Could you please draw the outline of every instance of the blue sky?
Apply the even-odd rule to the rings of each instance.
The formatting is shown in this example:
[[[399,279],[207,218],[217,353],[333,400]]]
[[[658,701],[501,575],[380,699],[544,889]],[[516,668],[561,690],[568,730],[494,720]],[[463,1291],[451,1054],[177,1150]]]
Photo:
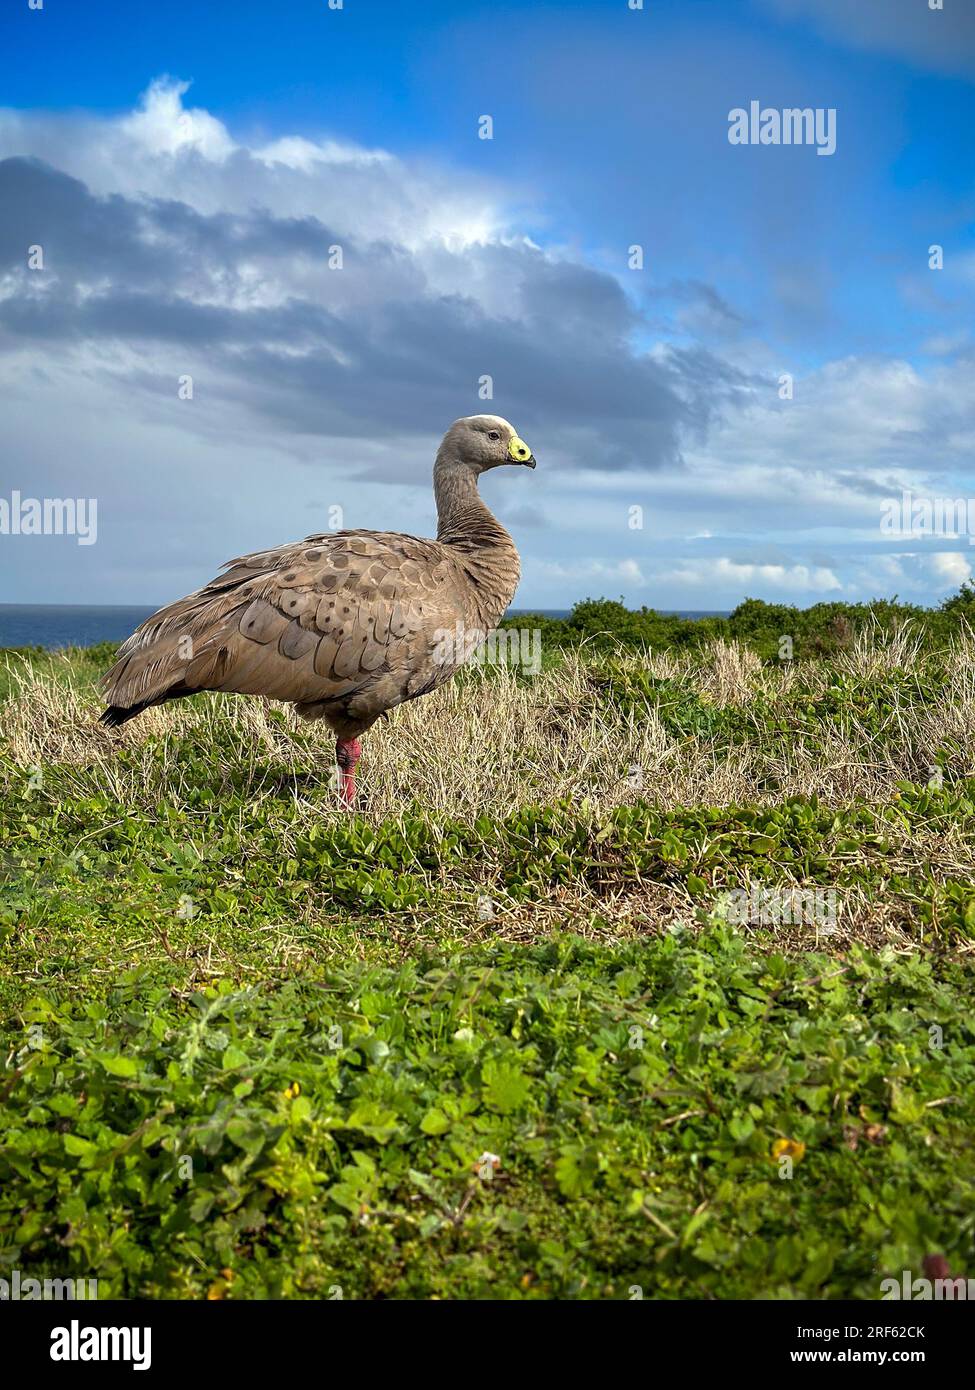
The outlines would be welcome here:
[[[659,0],[503,5],[306,0],[166,6],[131,0],[29,10],[25,0],[0,16],[6,66],[0,123],[0,372],[7,436],[1,494],[98,497],[99,539],[0,536],[0,583],[12,601],[160,602],[205,580],[226,556],[324,528],[323,508],[340,505],[345,524],[433,530],[428,468],[439,435],[453,417],[487,408],[510,417],[540,456],[536,475],[490,477],[484,491],[516,537],[525,563],[519,605],[563,606],[592,593],[665,607],[726,608],[748,595],[800,603],[891,594],[933,603],[971,574],[968,538],[889,539],[878,524],[886,496],[971,494],[975,437],[975,6],[948,0],[939,12],[922,0]],[[836,108],[836,153],[822,158],[811,146],[729,145],[728,112],[755,99],[765,107]],[[332,244],[346,251],[341,278],[321,270]],[[29,244],[48,251],[42,274],[25,268]],[[174,382],[191,374],[194,399],[177,400]],[[928,269],[929,245],[944,246],[944,270]],[[475,382],[493,376],[494,401],[479,401]],[[644,247],[643,271],[627,268],[630,245]],[[493,116],[494,139],[476,138],[481,114]],[[781,374],[794,377],[794,399],[779,398]]]

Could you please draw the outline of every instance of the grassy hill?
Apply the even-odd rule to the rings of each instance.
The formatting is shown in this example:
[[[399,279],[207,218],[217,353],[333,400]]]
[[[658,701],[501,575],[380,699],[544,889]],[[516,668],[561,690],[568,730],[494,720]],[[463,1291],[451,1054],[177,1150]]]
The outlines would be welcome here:
[[[357,816],[337,809],[328,733],[262,701],[206,696],[149,713],[117,734],[99,728],[94,680],[110,650],[0,656],[0,1009],[9,1048],[0,1087],[0,1262],[35,1275],[98,1277],[101,1295],[165,1297],[866,1298],[935,1251],[965,1274],[975,1220],[971,1150],[975,1088],[975,805],[973,648],[964,593],[937,613],[830,605],[803,615],[754,603],[697,625],[595,602],[544,626],[542,672],[472,667],[444,691],[400,710],[367,737]],[[794,660],[779,659],[781,637],[791,635]]]

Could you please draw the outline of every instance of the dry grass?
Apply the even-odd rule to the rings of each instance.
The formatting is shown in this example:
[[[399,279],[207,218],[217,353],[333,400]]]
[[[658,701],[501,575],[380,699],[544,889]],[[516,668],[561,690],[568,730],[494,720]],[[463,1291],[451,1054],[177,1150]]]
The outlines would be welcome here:
[[[604,671],[577,653],[529,681],[510,671],[471,669],[463,681],[396,711],[367,735],[360,773],[361,813],[376,823],[414,808],[466,822],[482,814],[500,818],[527,804],[588,803],[595,815],[639,798],[664,808],[778,803],[792,795],[817,796],[825,805],[884,804],[895,800],[899,780],[927,781],[936,753],[949,774],[966,775],[975,727],[975,646],[970,641],[939,661],[933,699],[931,665],[903,633],[884,646],[863,639],[831,663],[763,667],[749,650],[721,642],[697,660],[668,653],[614,658],[614,669],[666,679],[710,710],[731,710],[745,734],[737,739],[674,735],[645,703],[624,714],[608,696]],[[222,785],[245,789],[239,832],[246,843],[248,809],[267,796],[288,799],[290,833],[341,812],[331,786],[334,740],[325,726],[299,723],[289,709],[259,699],[209,696],[152,710],[118,732],[101,728],[95,691],[48,664],[43,672],[25,667],[4,705],[2,778],[21,785],[41,768],[47,789],[72,798],[105,794],[130,816],[161,804],[180,804],[200,779],[200,759],[218,797]],[[486,925],[473,920],[466,896],[444,893],[443,925],[465,939],[503,935],[526,940],[568,921],[584,935],[622,936],[666,929],[694,917],[694,904],[681,885],[644,884],[615,896],[578,884],[541,904],[496,903],[497,917]],[[930,832],[891,828],[890,872],[924,872],[938,879],[975,877],[970,829],[942,824]],[[835,947],[852,938],[908,944],[918,936],[905,903],[857,891],[839,895]],[[880,681],[885,695],[881,717],[870,705],[846,711],[842,722],[823,717],[800,737],[770,727],[767,712],[818,703],[839,679]],[[299,949],[290,923],[279,949]],[[927,682],[925,699],[911,698],[912,681]],[[632,768],[642,769],[642,786],[633,785]]]
[[[975,647],[960,647],[947,663],[942,696],[935,703],[911,702],[892,688],[881,735],[850,714],[842,726],[824,718],[814,743],[767,728],[763,711],[770,699],[786,707],[798,680],[824,691],[838,674],[885,679],[892,671],[923,674],[923,663],[908,638],[901,636],[884,649],[863,641],[831,664],[763,668],[751,651],[721,642],[701,661],[666,654],[621,658],[620,666],[676,681],[707,704],[754,714],[754,729],[734,747],[705,737],[675,737],[649,708],[623,714],[606,699],[586,658],[574,655],[528,682],[509,671],[472,668],[466,680],[401,708],[367,734],[360,778],[363,814],[380,821],[412,804],[462,819],[481,813],[501,815],[528,803],[589,799],[600,811],[640,796],[662,807],[773,802],[791,795],[816,795],[829,804],[888,801],[900,780],[927,780],[937,751],[948,741],[966,748],[975,736]],[[227,764],[254,784],[254,793],[291,786],[297,798],[318,784],[308,812],[320,817],[333,763],[333,739],[325,725],[298,725],[289,710],[255,698],[210,697],[151,710],[117,733],[100,728],[95,692],[26,668],[4,707],[3,739],[16,777],[42,765],[72,794],[108,793],[127,806],[180,798],[181,766],[188,744],[213,752],[215,780]],[[642,769],[642,788],[633,787],[632,767]],[[969,773],[960,753],[954,773]],[[120,747],[133,755],[120,762]]]

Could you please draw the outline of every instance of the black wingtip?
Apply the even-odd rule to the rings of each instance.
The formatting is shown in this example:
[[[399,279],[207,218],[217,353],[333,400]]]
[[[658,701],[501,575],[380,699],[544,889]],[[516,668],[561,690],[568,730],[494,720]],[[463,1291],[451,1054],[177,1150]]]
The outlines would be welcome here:
[[[139,705],[129,708],[114,706],[110,706],[101,714],[99,722],[109,728],[117,728],[140,713],[144,706]]]

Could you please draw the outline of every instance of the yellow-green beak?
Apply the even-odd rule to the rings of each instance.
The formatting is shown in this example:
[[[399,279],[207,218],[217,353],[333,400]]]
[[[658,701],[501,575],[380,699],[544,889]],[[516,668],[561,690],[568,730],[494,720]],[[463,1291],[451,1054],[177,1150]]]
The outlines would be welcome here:
[[[510,440],[508,447],[509,456],[513,462],[534,468],[536,461],[529,446],[519,437],[515,436]]]

